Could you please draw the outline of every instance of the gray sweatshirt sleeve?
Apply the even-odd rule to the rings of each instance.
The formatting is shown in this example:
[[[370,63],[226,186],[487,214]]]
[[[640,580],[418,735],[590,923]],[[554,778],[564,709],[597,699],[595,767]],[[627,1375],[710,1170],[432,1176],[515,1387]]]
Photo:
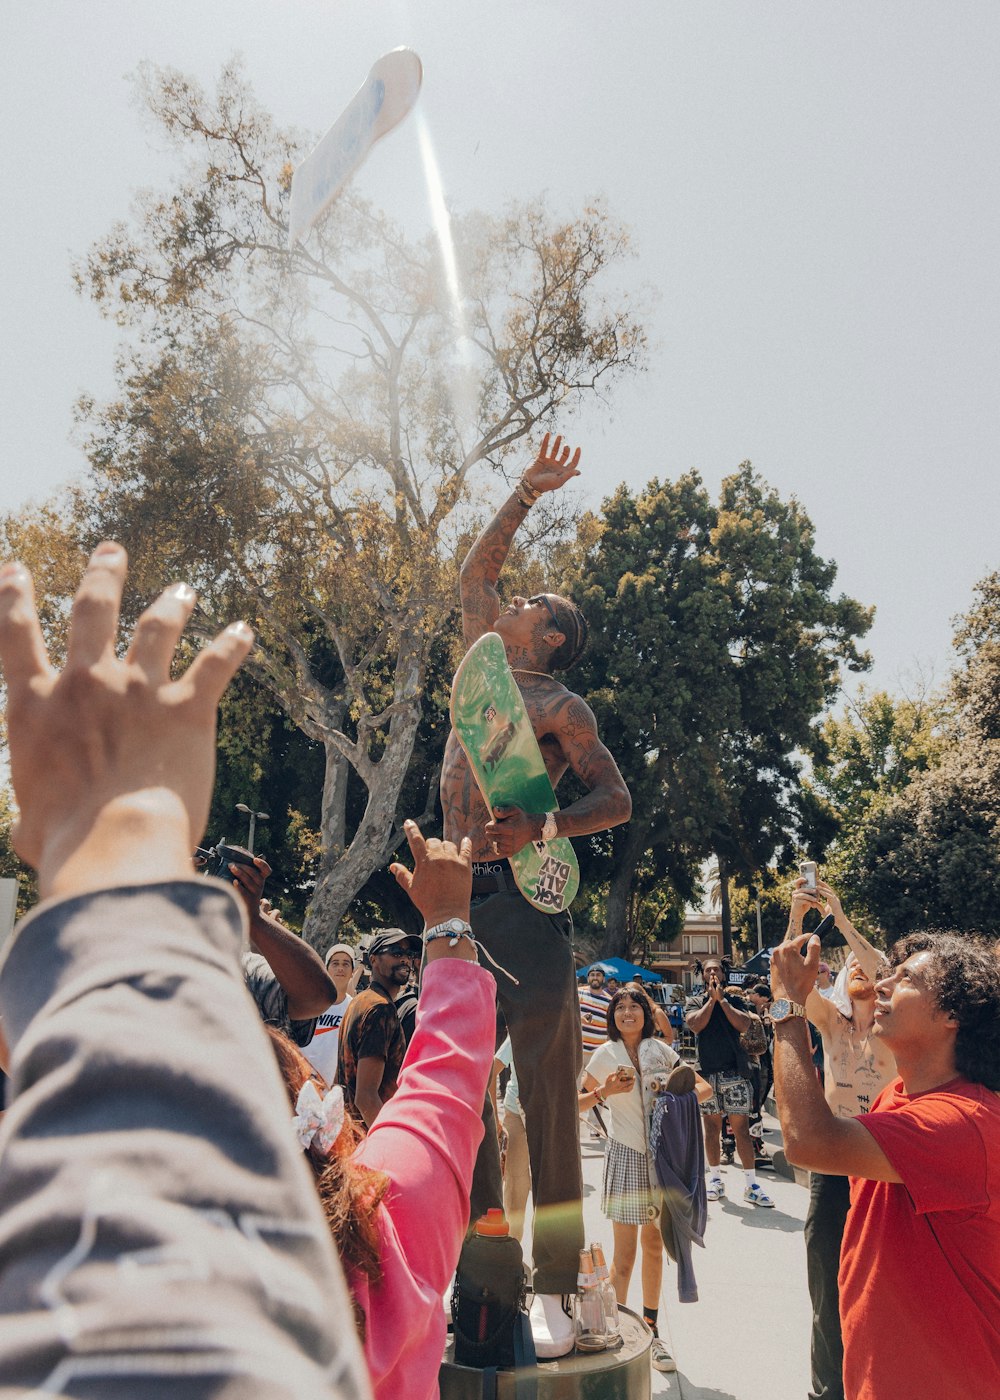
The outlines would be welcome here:
[[[289,1106],[274,1059],[238,969],[242,919],[236,900],[221,882],[198,880],[98,892],[41,906],[19,926],[0,969],[0,1010],[11,1055],[10,1107],[0,1130],[0,1393],[154,1400],[192,1400],[196,1397],[356,1397],[370,1394],[345,1282],[307,1167],[291,1130]]]

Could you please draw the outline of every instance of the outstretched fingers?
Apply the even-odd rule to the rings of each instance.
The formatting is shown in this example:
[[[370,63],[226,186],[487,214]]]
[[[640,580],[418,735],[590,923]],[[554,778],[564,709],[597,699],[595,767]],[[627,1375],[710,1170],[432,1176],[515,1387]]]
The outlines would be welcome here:
[[[121,546],[110,540],[100,544],[90,557],[73,602],[67,652],[67,669],[88,668],[113,655],[118,628],[121,600],[127,569],[127,554]]]
[[[431,838],[429,842],[424,838],[416,822],[408,818],[404,823],[404,830],[414,862],[413,872],[399,862],[390,863],[390,872],[407,894],[411,894],[415,879],[427,879],[428,865],[433,870],[440,870],[443,863],[452,864],[454,859],[453,852],[466,869],[471,880],[472,852],[472,842],[469,836],[462,837],[457,849],[452,842]]]
[[[254,638],[253,630],[244,622],[236,622],[229,626],[201,650],[183,679],[184,686],[190,689],[196,702],[215,708],[233,677],[252,649]]]
[[[426,842],[416,822],[408,818],[404,823],[404,830],[411,853],[414,859],[414,868],[412,872],[400,862],[392,862],[389,868],[398,885],[408,894],[410,894],[415,875],[425,862],[426,856]]]
[[[197,595],[186,583],[178,583],[165,590],[142,614],[138,620],[127,655],[127,660],[142,670],[150,684],[156,686],[167,682],[177,644],[194,608]]]
[[[32,579],[28,570],[17,561],[9,561],[0,568],[0,657],[9,693],[14,693],[37,677],[52,673],[36,610]]]

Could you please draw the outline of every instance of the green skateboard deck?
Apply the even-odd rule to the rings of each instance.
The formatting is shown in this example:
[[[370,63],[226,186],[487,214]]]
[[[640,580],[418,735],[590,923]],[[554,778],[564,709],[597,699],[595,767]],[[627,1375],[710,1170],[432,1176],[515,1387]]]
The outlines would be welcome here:
[[[490,631],[477,640],[468,651],[454,676],[450,706],[451,721],[491,815],[497,807],[515,806],[529,812],[539,813],[558,809],[556,798],[520,692],[510,670],[501,638]],[[552,843],[530,842],[508,860],[518,886],[525,898],[538,909],[554,914],[569,907],[579,887],[579,868],[570,840],[558,837]]]

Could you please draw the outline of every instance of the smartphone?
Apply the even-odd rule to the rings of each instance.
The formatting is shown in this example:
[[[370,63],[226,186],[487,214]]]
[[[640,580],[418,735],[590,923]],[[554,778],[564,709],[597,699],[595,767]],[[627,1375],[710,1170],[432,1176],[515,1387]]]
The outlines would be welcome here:
[[[805,882],[804,888],[811,893],[815,893],[817,888],[817,866],[815,861],[801,861],[799,864],[799,872],[800,876]]]

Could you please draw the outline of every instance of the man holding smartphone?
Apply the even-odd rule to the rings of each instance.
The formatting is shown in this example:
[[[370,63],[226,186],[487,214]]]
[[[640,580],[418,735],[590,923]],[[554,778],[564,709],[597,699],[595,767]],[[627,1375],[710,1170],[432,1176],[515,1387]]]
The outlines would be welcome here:
[[[750,1009],[743,998],[727,990],[728,960],[712,956],[699,965],[704,985],[703,995],[690,997],[686,1007],[686,1025],[696,1036],[700,1072],[713,1088],[713,1097],[700,1105],[704,1120],[706,1156],[708,1167],[707,1199],[715,1202],[725,1195],[725,1187],[721,1172],[721,1133],[723,1116],[728,1115],[740,1162],[746,1177],[744,1200],[756,1207],[773,1208],[773,1203],[756,1179],[754,1145],[749,1130],[749,1116],[754,1102],[748,1057],[740,1042],[740,1037],[750,1024]]]
[[[850,924],[832,887],[814,878],[800,878],[793,893],[786,940],[800,937],[805,913],[812,908],[832,917],[851,950],[845,967],[826,993],[817,981],[804,1002],[806,1016],[822,1036],[824,1095],[831,1111],[838,1119],[852,1119],[869,1112],[879,1094],[896,1076],[896,1063],[891,1050],[875,1033],[875,984],[883,956]],[[844,1400],[843,1361],[838,1278],[843,1232],[851,1199],[848,1176],[814,1170],[810,1176],[810,1202],[805,1225],[807,1273],[813,1316],[811,1343],[812,1383],[809,1400]]]
[[[1000,972],[994,943],[967,935],[913,933],[892,947],[887,970],[875,984],[873,1037],[894,1053],[899,1073],[864,1114],[840,1118],[830,1108],[812,1071],[804,1019],[819,960],[819,938],[802,933],[775,948],[771,962],[777,1103],[787,1160],[818,1174],[850,1177],[851,1199],[840,1256],[840,1310],[844,1348],[843,1394],[854,1400],[904,1400],[941,1395],[951,1400],[981,1400],[1000,1394]]]

